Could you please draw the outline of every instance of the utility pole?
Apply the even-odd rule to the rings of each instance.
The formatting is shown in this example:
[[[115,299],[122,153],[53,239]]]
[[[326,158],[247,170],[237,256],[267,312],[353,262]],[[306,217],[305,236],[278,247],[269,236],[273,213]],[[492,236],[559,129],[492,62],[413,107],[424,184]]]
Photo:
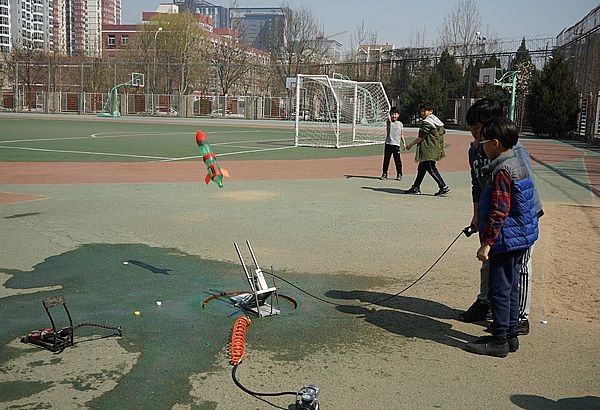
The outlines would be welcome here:
[[[157,49],[157,39],[158,33],[162,31],[163,29],[162,27],[158,27],[154,35],[154,45],[153,66],[153,70],[152,91],[152,102],[153,114],[157,113],[156,112],[154,100],[154,95],[156,88],[156,71]]]

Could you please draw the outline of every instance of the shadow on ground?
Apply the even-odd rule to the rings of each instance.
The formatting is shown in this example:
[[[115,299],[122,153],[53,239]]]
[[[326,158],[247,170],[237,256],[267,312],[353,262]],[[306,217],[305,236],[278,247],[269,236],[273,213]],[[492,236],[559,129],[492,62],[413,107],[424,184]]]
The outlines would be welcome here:
[[[399,295],[394,295],[378,292],[332,290],[325,293],[327,297],[346,300],[357,300],[364,303],[353,305],[339,304],[336,309],[342,312],[360,317],[366,321],[390,332],[410,338],[415,338],[432,341],[454,347],[462,348],[465,342],[474,339],[471,335],[452,329],[452,325],[438,319],[455,319],[460,311],[434,301],[427,300]]]
[[[600,409],[600,397],[595,396],[573,397],[554,400],[535,395],[513,395],[511,398],[511,402],[523,409],[530,410],[561,410],[584,409]]]

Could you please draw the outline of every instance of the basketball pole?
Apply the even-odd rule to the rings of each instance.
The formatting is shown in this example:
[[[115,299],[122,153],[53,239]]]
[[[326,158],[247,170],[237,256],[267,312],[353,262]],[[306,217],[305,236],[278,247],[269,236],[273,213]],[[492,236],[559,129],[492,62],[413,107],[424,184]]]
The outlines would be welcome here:
[[[508,71],[499,79],[494,81],[494,86],[500,86],[503,88],[511,88],[511,101],[509,107],[509,111],[508,116],[510,120],[514,122],[515,109],[516,93],[516,89],[517,79],[519,71]]]

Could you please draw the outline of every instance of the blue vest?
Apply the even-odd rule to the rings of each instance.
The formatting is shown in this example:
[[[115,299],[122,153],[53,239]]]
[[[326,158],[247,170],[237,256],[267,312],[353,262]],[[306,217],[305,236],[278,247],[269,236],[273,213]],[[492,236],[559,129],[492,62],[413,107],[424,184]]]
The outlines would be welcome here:
[[[507,171],[512,180],[511,191],[511,203],[509,212],[498,237],[490,250],[491,255],[526,249],[531,247],[538,237],[538,219],[536,215],[534,185],[533,180],[529,173],[525,163],[511,150],[489,164],[490,176],[483,188],[478,206],[478,224],[479,232],[482,232],[487,221],[491,205],[491,198],[492,182],[495,175],[501,170]]]

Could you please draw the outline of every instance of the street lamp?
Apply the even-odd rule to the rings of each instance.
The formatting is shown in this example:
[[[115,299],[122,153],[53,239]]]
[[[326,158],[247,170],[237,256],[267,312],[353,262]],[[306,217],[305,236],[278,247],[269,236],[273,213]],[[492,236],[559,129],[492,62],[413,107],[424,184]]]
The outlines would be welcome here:
[[[158,34],[164,29],[162,27],[158,27],[154,35],[154,46],[153,67],[153,72],[152,89],[152,93],[154,94],[156,89],[156,70],[157,48],[157,38]],[[152,97],[153,101],[153,107],[154,105],[154,95]]]

